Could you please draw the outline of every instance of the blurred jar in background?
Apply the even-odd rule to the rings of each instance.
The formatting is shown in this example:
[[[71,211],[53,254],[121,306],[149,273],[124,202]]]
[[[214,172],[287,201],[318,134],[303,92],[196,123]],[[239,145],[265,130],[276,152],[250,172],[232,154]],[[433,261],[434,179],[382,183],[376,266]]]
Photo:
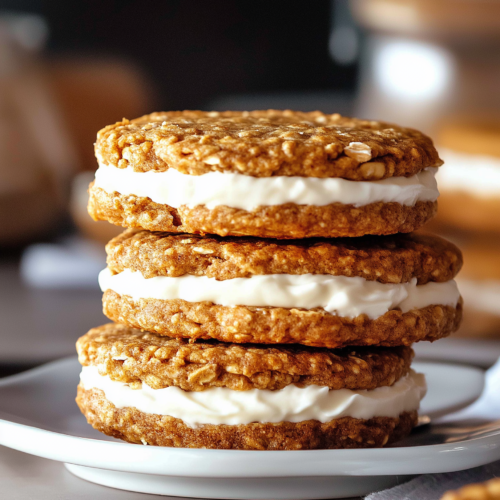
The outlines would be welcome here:
[[[57,104],[46,78],[46,72],[37,62],[37,55],[42,48],[47,30],[43,20],[37,16],[1,15],[0,20],[0,245],[14,245],[41,236],[54,228],[59,221],[64,209],[66,187],[72,174],[77,169],[77,159],[61,119]]]
[[[379,118],[422,129],[434,138],[445,164],[438,173],[438,183],[441,193],[437,218],[425,228],[439,232],[459,245],[464,255],[464,267],[457,280],[464,299],[464,323],[459,333],[468,336],[500,336],[500,1],[481,0],[351,0],[351,9],[357,21],[369,31],[362,65],[358,114],[368,118]]]
[[[500,10],[500,2],[483,0],[351,0],[350,5],[355,18],[368,32],[361,68],[360,95],[358,102],[358,114],[368,118],[378,118],[419,128],[434,136],[443,118],[460,116],[464,118],[496,119],[500,114]]]
[[[491,118],[482,120],[472,119],[461,122],[459,118],[441,125],[437,135],[441,156],[446,163],[440,169],[438,179],[440,191],[438,217],[428,226],[458,243],[464,255],[464,267],[458,278],[460,289],[465,301],[465,310],[464,321],[460,333],[468,336],[500,336],[500,122],[494,122]]]

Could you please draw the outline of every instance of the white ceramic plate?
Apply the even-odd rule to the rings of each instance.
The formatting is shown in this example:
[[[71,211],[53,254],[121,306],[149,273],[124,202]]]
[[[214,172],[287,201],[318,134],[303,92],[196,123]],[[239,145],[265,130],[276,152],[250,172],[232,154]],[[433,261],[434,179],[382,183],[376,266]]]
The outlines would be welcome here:
[[[112,487],[148,493],[207,498],[262,499],[295,499],[338,498],[361,495],[396,484],[415,474],[453,471],[477,466],[500,459],[500,422],[454,422],[450,424],[434,424],[420,427],[407,439],[392,447],[382,449],[290,451],[247,451],[182,449],[132,445],[106,437],[91,428],[80,413],[74,401],[80,366],[75,358],[68,358],[0,381],[0,444],[31,454],[67,463],[68,469],[82,478]],[[432,363],[415,363],[415,369],[426,374],[429,387],[421,412],[433,418],[464,407],[477,399],[482,390],[484,381],[483,372],[477,369],[455,365]]]

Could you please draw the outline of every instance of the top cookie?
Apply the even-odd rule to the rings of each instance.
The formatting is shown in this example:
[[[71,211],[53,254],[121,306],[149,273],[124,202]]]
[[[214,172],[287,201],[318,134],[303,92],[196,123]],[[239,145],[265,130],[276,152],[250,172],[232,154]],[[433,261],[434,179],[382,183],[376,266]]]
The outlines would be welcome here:
[[[233,111],[221,112],[186,111],[154,113],[131,121],[127,120],[106,127],[99,132],[95,146],[96,155],[102,163],[120,168],[132,167],[136,171],[164,171],[173,168],[184,174],[199,175],[214,171],[238,173],[255,177],[286,176],[297,176],[327,178],[334,177],[357,181],[382,179],[401,176],[412,176],[424,169],[443,164],[430,138],[415,130],[381,122],[342,117],[338,114],[327,115],[320,112],[307,112],[268,110],[264,111],[238,112]]]

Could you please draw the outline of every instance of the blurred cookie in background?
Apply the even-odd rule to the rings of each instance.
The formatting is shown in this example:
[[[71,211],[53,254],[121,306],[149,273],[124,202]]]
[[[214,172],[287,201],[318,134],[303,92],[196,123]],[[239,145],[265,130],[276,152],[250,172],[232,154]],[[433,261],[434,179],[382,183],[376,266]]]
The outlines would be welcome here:
[[[442,496],[441,500],[500,500],[500,479],[496,478],[483,483],[471,484],[465,486],[455,491],[448,491]]]
[[[441,195],[439,199],[439,212],[432,226],[439,230],[450,230],[454,228],[460,230],[495,232],[500,233],[500,122],[486,121],[482,123],[464,122],[444,125],[438,135],[438,149],[445,163],[440,169],[437,176]]]
[[[453,336],[483,338],[500,338],[500,234],[472,232],[455,232],[443,233],[456,244],[460,246],[462,251],[464,264],[460,275],[456,280],[460,289],[464,302],[463,322],[459,330]]]
[[[460,242],[464,258],[464,266],[459,281],[460,289],[464,298],[464,321],[458,335],[485,337],[495,337],[500,338],[500,235],[470,235],[462,238]]]
[[[14,246],[51,233],[60,220],[64,210],[64,188],[77,164],[77,159],[59,112],[57,101],[46,79],[45,69],[38,59],[38,53],[44,43],[46,26],[40,17],[27,15],[0,15],[0,94],[2,98],[0,105],[0,246]]]
[[[422,37],[440,36],[438,37],[455,36],[459,33],[464,37],[472,36],[478,38],[498,35],[498,16],[500,12],[500,4],[486,0],[477,0],[473,2],[457,2],[453,0],[441,0],[437,2],[432,0],[351,0],[350,5],[357,20],[363,25],[375,30]]]
[[[445,163],[439,170],[437,177],[440,193],[438,214],[428,227],[453,241],[463,250],[464,266],[458,281],[464,300],[464,320],[457,335],[467,337],[500,338],[500,121],[496,122],[491,119],[458,119],[443,124],[438,135],[438,150]]]
[[[2,97],[0,105],[0,247],[16,247],[58,234],[65,225],[72,178],[81,170],[95,170],[97,166],[93,151],[95,131],[126,116],[140,115],[156,105],[152,81],[139,68],[123,60],[76,56],[47,60],[42,51],[49,33],[44,18],[35,15],[13,14],[1,14],[0,19],[0,90]],[[112,231],[106,241],[117,233]]]

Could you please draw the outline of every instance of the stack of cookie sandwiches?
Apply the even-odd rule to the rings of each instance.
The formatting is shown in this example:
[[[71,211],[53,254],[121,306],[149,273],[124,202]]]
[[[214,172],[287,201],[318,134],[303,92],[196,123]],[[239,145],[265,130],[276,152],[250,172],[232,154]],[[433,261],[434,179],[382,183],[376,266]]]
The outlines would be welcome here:
[[[90,189],[89,213],[95,218],[130,228],[107,244],[108,266],[100,275],[105,314],[115,322],[94,329],[78,340],[77,347],[82,369],[77,401],[90,424],[104,433],[134,443],[181,447],[260,450],[381,447],[408,435],[417,422],[417,410],[426,390],[424,376],[411,370],[412,342],[437,340],[458,329],[463,305],[454,279],[462,264],[461,253],[454,245],[438,237],[411,233],[435,215],[438,192],[434,176],[441,162],[429,137],[411,129],[330,114],[272,111],[208,113],[196,111],[157,113],[107,127],[98,133],[95,152],[100,165]]]

